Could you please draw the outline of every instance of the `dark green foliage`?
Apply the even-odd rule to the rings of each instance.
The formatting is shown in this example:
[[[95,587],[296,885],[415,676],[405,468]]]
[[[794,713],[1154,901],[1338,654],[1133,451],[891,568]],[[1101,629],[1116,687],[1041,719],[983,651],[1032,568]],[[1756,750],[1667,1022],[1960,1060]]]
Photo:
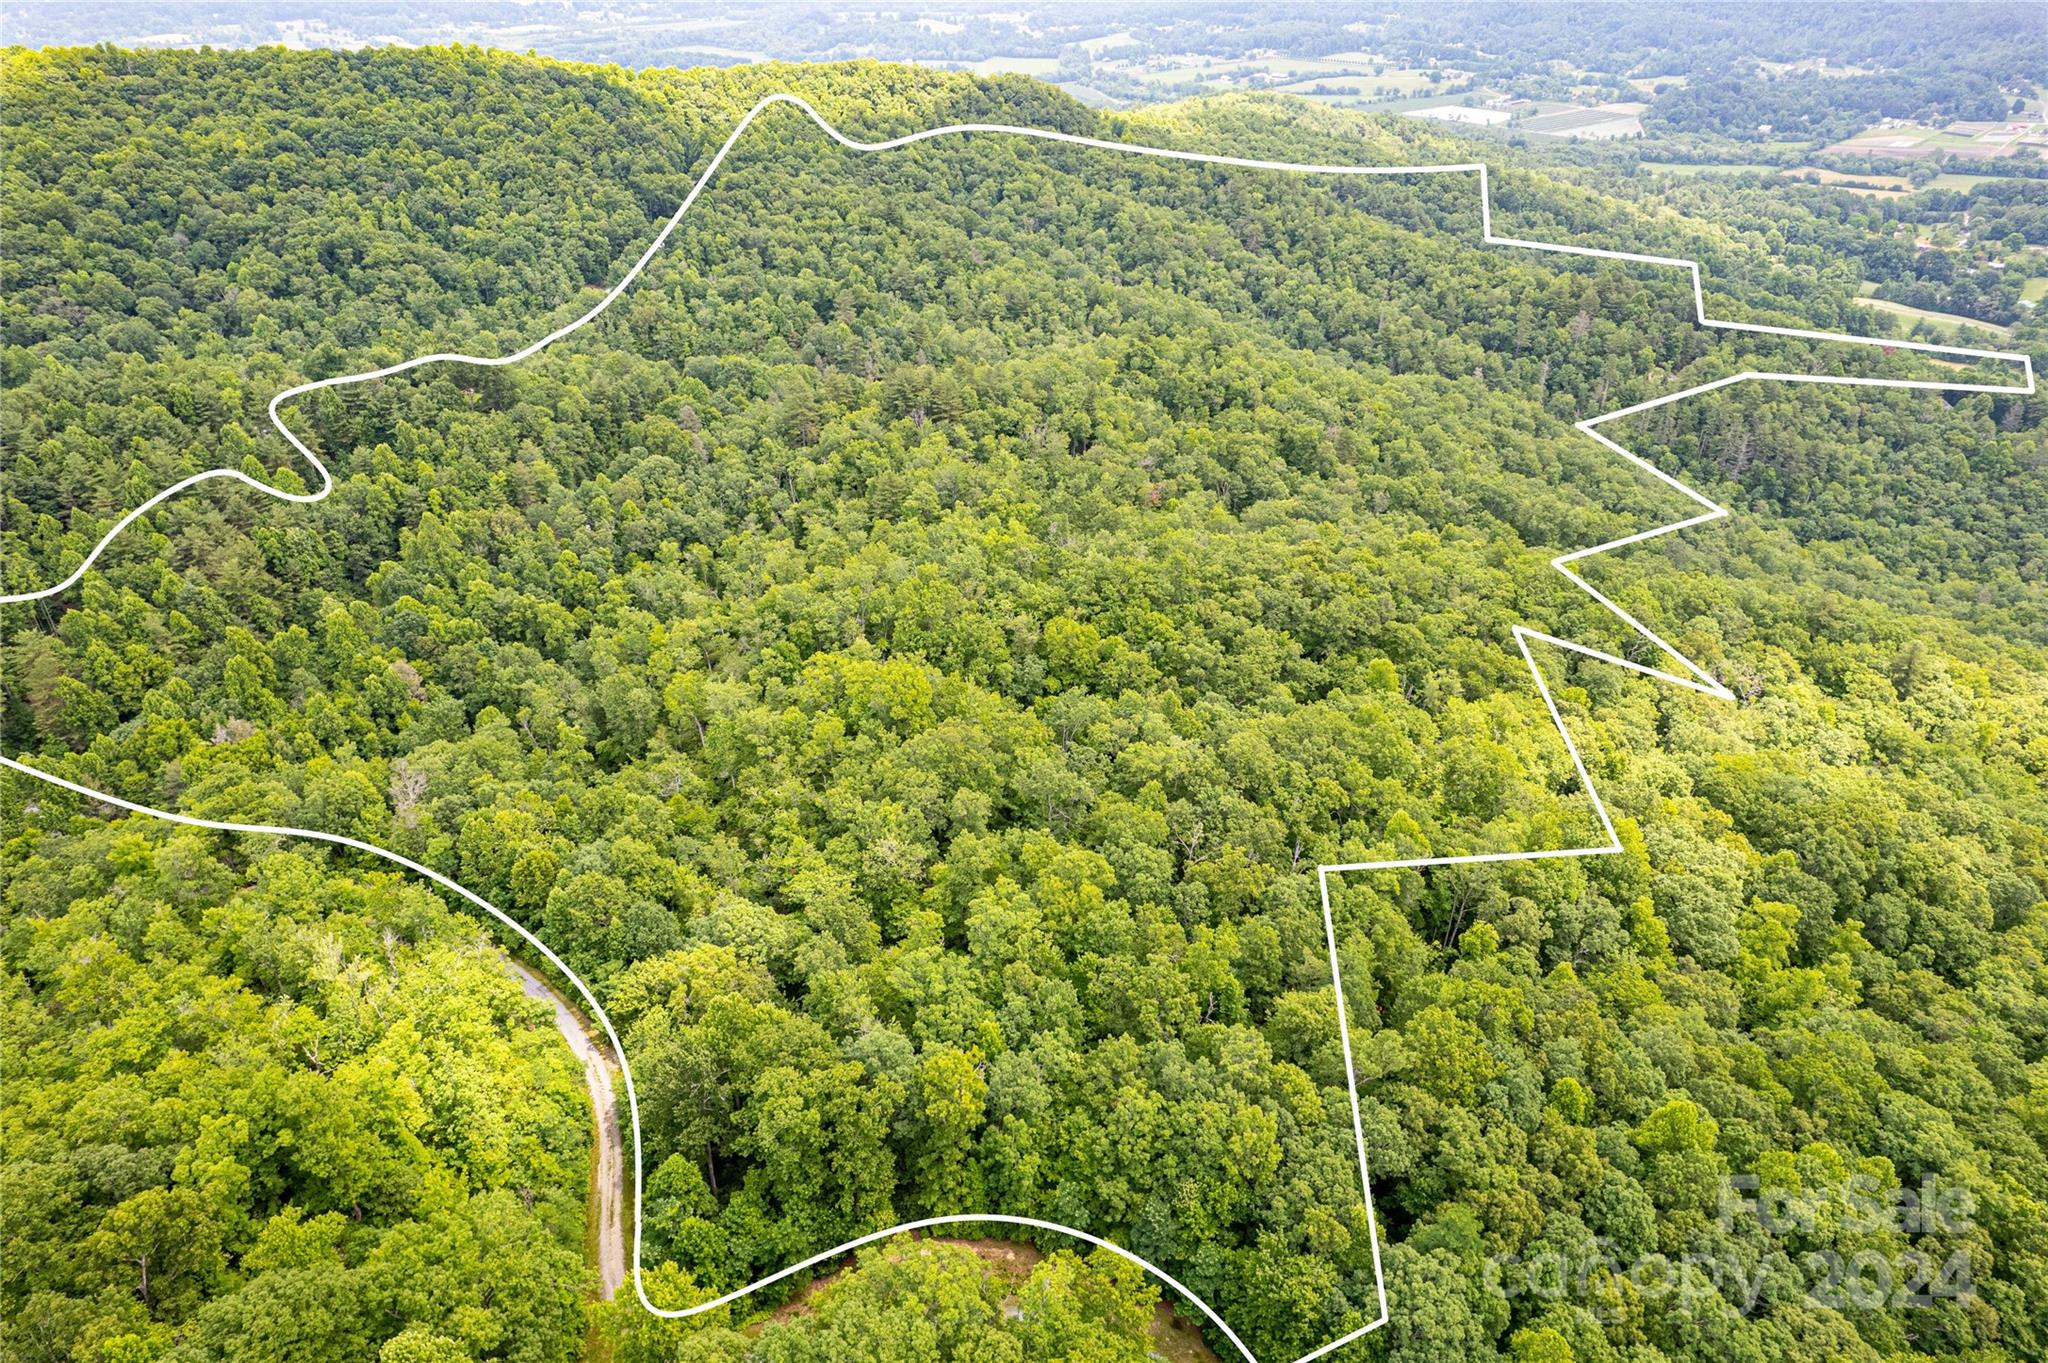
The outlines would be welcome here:
[[[308,509],[209,488],[153,514],[63,603],[8,619],[4,734],[81,782],[215,818],[306,824],[375,841],[460,879],[541,934],[596,988],[625,1036],[646,1122],[649,1291],[700,1301],[851,1237],[920,1215],[987,1210],[1048,1218],[1115,1240],[1196,1288],[1267,1358],[1291,1359],[1378,1313],[1316,864],[1591,843],[1583,795],[1508,639],[1519,621],[1619,648],[1607,616],[1545,568],[1548,556],[1671,517],[1670,502],[1568,422],[1746,367],[1921,375],[1911,357],[1700,330],[1677,274],[1482,248],[1469,177],[1315,183],[975,137],[866,160],[781,109],[763,118],[652,270],[597,327],[515,369],[442,368],[311,397],[291,417],[333,460],[336,494]],[[1333,912],[1396,1324],[1360,1350],[1396,1358],[2036,1357],[2048,1342],[2048,1023],[2040,425],[2019,399],[1741,388],[1610,429],[1737,507],[1737,520],[1596,564],[1596,581],[1743,694],[1731,707],[1545,657],[1622,827],[1619,857],[1333,878]],[[60,577],[119,511],[168,480],[226,459],[297,478],[260,410],[278,386],[441,346],[506,350],[594,300],[752,100],[793,80],[863,137],[989,118],[1306,159],[1462,160],[1456,143],[1261,101],[1223,100],[1122,127],[1030,85],[875,67],[626,75],[464,53],[19,55],[7,228],[5,581]],[[513,1357],[526,1329],[565,1348],[559,1250],[512,1196],[581,1187],[573,1084],[547,1127],[559,1177],[494,1165],[449,1189],[455,1126],[378,1123],[397,1078],[331,1109],[375,1134],[186,1243],[163,1307],[111,1275],[199,1183],[158,1167],[205,1143],[110,1129],[34,1176],[52,1240],[103,1235],[57,1285],[5,1283],[12,1319],[75,1340],[101,1320],[198,1357],[286,1318],[300,1357]],[[401,980],[446,916],[347,858],[181,835],[144,841],[194,977],[233,997],[294,998],[358,955]],[[759,1335],[615,1320],[623,1357],[1125,1358],[1144,1289],[1056,1258],[1014,1322],[971,1266],[942,1253],[871,1267],[799,1323]],[[164,988],[154,921],[110,889],[78,802],[20,781],[6,787],[13,1027],[28,1037],[94,960]],[[1706,256],[1755,317],[1846,307],[1842,283],[1716,228],[1512,172],[1495,208],[1522,233]],[[1968,1224],[1913,1236],[1823,1224],[1790,1238],[1727,1204],[1727,1177],[1831,1199],[1941,1181],[1973,1199]],[[1907,1310],[1816,1300],[1804,1254],[1970,1253],[1976,1294]],[[1560,1297],[1509,1289],[1529,1264],[1604,1253],[1627,1267],[1709,1253],[1763,1285],[1657,1297],[1603,1268]],[[314,957],[203,922],[282,884],[344,940]],[[479,1335],[463,1294],[516,1272],[530,1317]],[[355,896],[407,907],[397,947],[345,935]],[[443,1265],[393,1307],[380,1253]],[[393,1045],[391,1019],[352,1015],[358,1048]]]

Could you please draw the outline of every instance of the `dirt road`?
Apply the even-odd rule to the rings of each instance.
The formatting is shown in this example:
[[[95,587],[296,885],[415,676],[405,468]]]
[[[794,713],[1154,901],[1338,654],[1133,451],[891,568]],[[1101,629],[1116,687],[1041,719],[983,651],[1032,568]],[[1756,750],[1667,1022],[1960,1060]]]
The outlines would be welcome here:
[[[602,1298],[610,1301],[625,1279],[625,1245],[623,1224],[622,1147],[614,1094],[614,1064],[607,1046],[593,1038],[564,998],[546,980],[517,962],[507,960],[508,968],[517,975],[527,996],[551,1002],[557,1027],[584,1068],[587,1086],[593,1107],[598,1140],[592,1193],[596,1217],[596,1234]]]

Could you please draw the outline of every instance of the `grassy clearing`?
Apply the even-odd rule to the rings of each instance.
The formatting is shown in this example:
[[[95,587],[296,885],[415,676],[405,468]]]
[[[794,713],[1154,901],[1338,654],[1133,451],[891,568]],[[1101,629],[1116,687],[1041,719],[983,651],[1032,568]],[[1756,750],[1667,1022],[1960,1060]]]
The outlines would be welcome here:
[[[1127,30],[1125,30],[1082,41],[1079,45],[1092,55],[1108,50],[1133,44],[1138,40]]]
[[[1960,340],[1966,331],[1985,333],[2001,338],[2010,337],[2010,328],[1965,317],[1918,308],[1872,297],[1858,297],[1855,301],[1862,305],[1897,316],[1925,323],[1945,341]]]
[[[1988,174],[1950,173],[1938,174],[1927,187],[1960,192],[1969,192],[1988,184],[2022,179],[2027,177]]]
[[[1045,1255],[1037,1247],[1026,1242],[989,1238],[934,1237],[911,1235],[912,1246],[889,1243],[862,1254],[898,1255],[914,1251],[915,1244],[944,1245],[969,1250],[982,1260],[989,1274],[1005,1286],[1019,1286]],[[1169,1293],[1163,1293],[1148,1329],[1151,1357],[1170,1363],[1220,1363],[1217,1354],[1208,1347],[1195,1323],[1177,1314]],[[784,1322],[813,1310],[818,1296],[838,1282],[848,1269],[840,1266],[815,1277],[786,1302],[742,1327],[747,1336],[757,1336],[765,1326]]]
[[[1850,188],[1891,192],[1910,192],[1913,187],[1910,181],[1901,176],[1844,173],[1811,166],[1800,166],[1784,170],[1783,175],[1799,178],[1816,178],[1822,183]]]
[[[1554,133],[1563,133],[1615,121],[1624,116],[1593,109],[1576,109],[1566,112],[1540,115],[1526,120],[1520,125],[1524,130]]]

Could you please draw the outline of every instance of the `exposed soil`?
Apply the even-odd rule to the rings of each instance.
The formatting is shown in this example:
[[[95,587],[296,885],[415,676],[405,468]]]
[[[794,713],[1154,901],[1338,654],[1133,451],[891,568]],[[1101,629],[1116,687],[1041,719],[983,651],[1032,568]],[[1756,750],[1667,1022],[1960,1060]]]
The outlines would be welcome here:
[[[1148,1330],[1153,1356],[1169,1363],[1221,1363],[1216,1354],[1210,1349],[1196,1325],[1180,1316],[1167,1301],[1160,1301]],[[1019,1286],[1046,1254],[1031,1244],[995,1238],[914,1237],[923,1241],[967,1249],[983,1260],[1000,1280]],[[838,1280],[847,1269],[842,1268],[818,1277],[761,1320],[746,1327],[746,1334],[757,1334],[768,1324],[780,1323],[809,1311],[817,1294]],[[1014,1295],[1005,1300],[1005,1310],[1015,1311],[1017,1300]]]
[[[614,1063],[606,1046],[593,1037],[577,1012],[545,979],[518,962],[507,960],[527,996],[551,1002],[558,1030],[583,1066],[595,1116],[596,1146],[591,1193],[592,1227],[603,1300],[612,1300],[625,1278],[625,1244],[623,1222],[623,1155],[614,1094]],[[1160,1301],[1148,1330],[1154,1356],[1168,1363],[1220,1363],[1195,1324],[1180,1315],[1168,1301]],[[1045,1255],[1035,1245],[997,1238],[914,1237],[968,1250],[978,1256],[1001,1281],[1019,1286]],[[789,1300],[745,1330],[756,1335],[767,1324],[784,1322],[809,1310],[815,1296],[847,1271],[842,1268],[815,1278]],[[1005,1299],[1005,1309],[1015,1311],[1016,1297]]]
[[[508,966],[517,976],[526,995],[552,1003],[556,1026],[583,1067],[593,1108],[596,1134],[590,1202],[602,1300],[611,1301],[625,1278],[625,1245],[623,1225],[623,1157],[613,1084],[614,1065],[606,1045],[594,1039],[568,1001],[540,976],[518,962],[508,960]]]

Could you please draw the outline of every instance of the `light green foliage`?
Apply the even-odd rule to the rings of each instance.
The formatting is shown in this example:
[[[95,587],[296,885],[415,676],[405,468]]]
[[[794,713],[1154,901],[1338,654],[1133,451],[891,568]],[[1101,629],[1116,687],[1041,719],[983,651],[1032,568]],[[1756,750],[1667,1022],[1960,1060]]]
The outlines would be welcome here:
[[[588,1113],[579,1074],[549,1024],[465,918],[451,914],[414,882],[381,872],[357,878],[274,848],[208,840],[149,820],[134,819],[14,838],[1,853],[7,916],[7,1275],[12,1327],[35,1338],[47,1358],[288,1361],[380,1357],[410,1363],[486,1357],[537,1362],[575,1357],[581,1335],[581,1235]]]
[[[1111,1255],[1057,1252],[1024,1269],[1004,1247],[986,1261],[968,1244],[904,1238],[863,1253],[855,1266],[813,1287],[798,1312],[786,1313],[753,1332],[673,1326],[653,1321],[629,1307],[614,1308],[608,1319],[611,1341],[622,1363],[840,1363],[851,1358],[877,1363],[1143,1363],[1152,1356],[1151,1328],[1159,1293],[1136,1267]]]
[[[210,488],[151,513],[63,602],[7,616],[0,735],[82,782],[190,812],[354,831],[458,878],[544,935],[597,991],[625,1036],[645,1120],[649,1294],[701,1302],[841,1241],[932,1211],[991,1210],[1078,1225],[1167,1268],[1276,1360],[1365,1325],[1379,1312],[1316,865],[1592,843],[1599,834],[1508,632],[1519,621],[1622,649],[1606,616],[1545,566],[1549,556],[1669,518],[1671,501],[1569,423],[1744,368],[1916,374],[1915,359],[1700,329],[1673,274],[1483,247],[1469,179],[1305,181],[970,138],[864,159],[779,110],[759,122],[651,270],[598,326],[516,368],[439,367],[302,401],[291,419],[333,462],[337,492],[311,508]],[[1739,691],[1729,706],[1546,653],[1547,675],[1618,819],[1618,856],[1332,877],[1329,887],[1394,1320],[1361,1352],[1397,1360],[2027,1359],[2048,1353],[2048,905],[2043,424],[2031,399],[1743,386],[1609,429],[1738,509],[1733,520],[1597,563],[1598,584]],[[77,1358],[548,1359],[575,1352],[585,1109],[567,1057],[432,896],[325,850],[114,823],[57,791],[10,780],[3,799],[10,1236],[58,1247],[0,1263],[8,1325]],[[624,73],[465,53],[90,53],[10,54],[0,356],[8,393],[0,581],[50,582],[147,491],[225,457],[296,486],[261,404],[285,383],[451,346],[500,351],[589,305],[754,98],[795,81],[862,136],[988,118],[1309,160],[1466,160],[1436,133],[1230,98],[1127,124],[1028,83],[881,67]],[[900,1245],[752,1335],[793,1282],[698,1325],[609,1313],[624,1360],[1135,1359],[1150,1289],[1119,1266],[1052,1257],[1009,1296],[968,1254]],[[1774,271],[1771,242],[1505,169],[1497,207],[1525,234],[1703,257],[1730,307],[1782,318],[1843,291],[1824,270]],[[1805,1254],[1903,1253],[1904,1237],[1849,1226],[1843,1184],[1953,1181],[1979,1211],[1914,1247],[1972,1252],[1975,1295],[1909,1311],[1810,1299]],[[1723,1208],[1724,1176],[1821,1198],[1825,1222],[1787,1235]],[[1645,1292],[1625,1270],[1706,1252],[1744,1270],[1696,1300]],[[1563,1298],[1489,1291],[1502,1263],[1605,1255]]]

